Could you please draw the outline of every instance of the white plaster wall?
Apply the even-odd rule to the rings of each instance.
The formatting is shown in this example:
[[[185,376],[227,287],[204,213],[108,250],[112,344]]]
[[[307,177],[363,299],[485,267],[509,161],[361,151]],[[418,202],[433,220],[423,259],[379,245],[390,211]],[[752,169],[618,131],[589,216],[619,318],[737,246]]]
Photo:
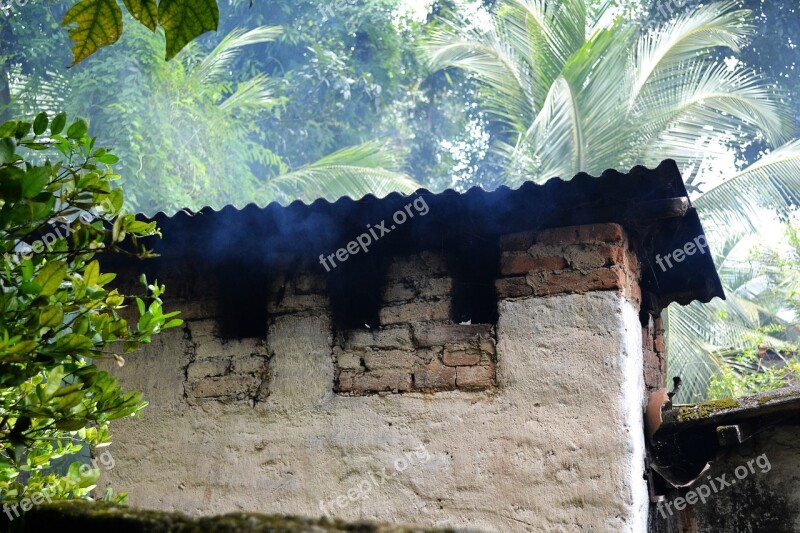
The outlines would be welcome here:
[[[182,400],[186,342],[182,332],[168,332],[117,372],[127,387],[143,389],[151,403],[140,418],[112,423],[114,467],[106,471],[100,485],[128,492],[131,505],[209,515],[238,510],[320,516],[322,499],[329,514],[346,519],[370,519],[431,526],[451,526],[481,531],[602,532],[644,531],[646,527],[646,496],[641,412],[643,403],[641,329],[635,308],[611,291],[500,302],[498,330],[498,391],[487,393],[392,394],[346,398],[332,393],[331,340],[328,317],[280,318],[268,334],[273,351],[269,399],[255,405],[206,402],[194,407]]]

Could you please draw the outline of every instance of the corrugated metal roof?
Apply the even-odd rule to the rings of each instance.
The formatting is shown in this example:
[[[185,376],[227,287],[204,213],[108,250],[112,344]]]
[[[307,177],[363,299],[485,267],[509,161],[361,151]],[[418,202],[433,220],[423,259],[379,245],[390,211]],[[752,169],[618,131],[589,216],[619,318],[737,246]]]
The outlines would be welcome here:
[[[252,204],[240,209],[228,206],[216,211],[208,207],[196,213],[181,211],[171,216],[160,213],[151,218],[160,224],[164,239],[150,244],[166,260],[181,260],[213,264],[227,261],[246,262],[270,269],[301,263],[318,263],[319,254],[330,254],[384,220],[391,222],[391,215],[421,196],[430,210],[423,216],[419,214],[393,230],[371,246],[370,254],[397,254],[429,249],[475,249],[479,247],[496,247],[499,236],[520,231],[584,224],[614,222],[622,224],[642,244],[644,289],[657,296],[663,307],[675,300],[683,305],[695,300],[706,302],[716,296],[725,298],[710,253],[690,255],[680,264],[665,270],[656,265],[655,256],[670,253],[704,233],[697,213],[688,201],[688,195],[675,161],[667,160],[654,169],[637,166],[626,174],[610,170],[597,177],[582,173],[567,181],[555,177],[543,184],[528,182],[514,190],[504,186],[489,192],[475,187],[464,193],[449,190],[436,194],[422,188],[410,196],[394,193],[380,199],[370,195],[357,200],[345,196],[333,202],[321,199],[308,205],[298,200],[285,207],[275,203],[262,207]]]

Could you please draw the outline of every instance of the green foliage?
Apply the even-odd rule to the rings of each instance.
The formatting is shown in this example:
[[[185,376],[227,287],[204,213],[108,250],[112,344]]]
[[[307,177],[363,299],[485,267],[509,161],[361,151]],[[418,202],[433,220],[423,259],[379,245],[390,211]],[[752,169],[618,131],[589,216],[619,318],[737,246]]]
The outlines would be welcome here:
[[[790,140],[793,118],[780,90],[744,63],[724,63],[722,54],[737,53],[753,33],[750,11],[739,9],[734,1],[715,2],[675,12],[675,16],[647,29],[612,12],[615,2],[501,0],[486,28],[464,17],[444,21],[425,46],[432,69],[459,69],[481,82],[481,102],[499,131],[495,136],[498,154],[505,159],[506,183],[514,187],[529,179],[542,181],[554,176],[569,178],[582,170],[597,175],[607,168],[626,170],[637,164],[654,166],[664,158],[676,159],[692,192],[724,281],[744,283],[727,260],[736,240],[757,229],[758,221],[771,211],[786,216],[800,201],[800,142]],[[668,308],[665,312],[670,373],[684,378],[684,396],[696,401],[704,398],[710,377],[725,364],[720,354],[747,347],[747,336],[775,320],[761,302],[752,302],[745,287],[727,284],[727,301]],[[757,140],[775,148],[759,161],[719,180],[708,179],[707,166]]]
[[[125,7],[133,18],[152,31],[159,25],[163,27],[166,37],[166,60],[171,59],[192,40],[206,32],[216,30],[219,19],[219,12],[216,0],[163,0],[156,6],[155,0],[124,0]],[[73,65],[77,64],[101,48],[116,43],[123,31],[122,12],[116,0],[81,0],[64,15],[61,24],[65,26],[75,26],[69,30],[69,36],[73,43]]]
[[[256,174],[274,166],[281,171],[286,169],[281,160],[253,135],[259,122],[280,111],[284,101],[274,94],[274,84],[265,76],[258,74],[240,79],[229,76],[232,63],[246,47],[272,41],[281,33],[279,28],[265,26],[246,31],[236,28],[209,53],[203,53],[194,42],[177,59],[167,65],[156,56],[162,39],[143,28],[133,28],[109,54],[108,60],[87,65],[70,80],[71,91],[66,106],[71,114],[89,117],[95,131],[104,139],[114,139],[128,200],[138,209],[147,212],[162,210],[173,212],[183,208],[199,208],[209,204],[219,208],[227,203],[241,204],[266,201],[265,180]],[[109,91],[110,79],[117,89]],[[135,57],[133,69],[129,63],[130,57]]]
[[[696,168],[699,161],[722,154],[745,134],[758,134],[777,144],[788,139],[792,117],[763,77],[741,65],[730,71],[712,51],[722,46],[736,52],[753,29],[745,19],[749,12],[735,9],[733,1],[717,2],[680,15],[653,30],[641,33],[638,26],[620,18],[610,19],[605,14],[611,4],[592,10],[586,0],[543,2],[528,0],[506,0],[499,2],[489,28],[480,27],[463,18],[445,24],[433,34],[426,47],[432,69],[454,68],[466,71],[483,82],[482,103],[487,112],[508,134],[498,140],[501,153],[507,157],[507,182],[514,187],[529,179],[541,181],[556,176],[567,178],[583,171],[596,175],[609,168],[628,169],[637,164],[656,166],[663,158],[674,158],[685,171]]]
[[[786,346],[778,351],[768,350],[767,346],[772,343],[765,337],[780,333],[781,327],[776,325],[760,329],[765,335],[746,337],[749,345],[746,349],[726,357],[726,364],[720,366],[720,370],[711,377],[708,393],[709,400],[730,398],[787,387],[800,382],[800,358],[796,346]],[[769,362],[765,364],[764,359],[770,355],[775,354]]]
[[[51,118],[40,112],[33,121],[8,121],[0,127],[0,252],[5,260],[0,275],[0,500],[16,501],[45,492],[53,499],[87,496],[100,472],[85,472],[74,462],[65,473],[54,470],[54,461],[79,452],[84,445],[101,446],[109,444],[109,421],[136,414],[145,406],[140,392],[124,392],[114,377],[92,364],[95,359],[112,359],[123,365],[123,354],[135,350],[140,343],[148,343],[154,334],[182,324],[176,313],[164,313],[160,297],[165,288],[142,280],[147,290],[139,298],[124,295],[109,285],[117,275],[102,272],[96,254],[116,252],[145,258],[152,254],[137,239],[158,234],[155,223],[144,223],[124,211],[122,189],[112,187],[117,157],[104,148],[95,147],[95,139],[89,136],[86,122],[80,119],[68,125],[64,113]],[[119,313],[134,301],[138,310],[139,320],[131,326]]]

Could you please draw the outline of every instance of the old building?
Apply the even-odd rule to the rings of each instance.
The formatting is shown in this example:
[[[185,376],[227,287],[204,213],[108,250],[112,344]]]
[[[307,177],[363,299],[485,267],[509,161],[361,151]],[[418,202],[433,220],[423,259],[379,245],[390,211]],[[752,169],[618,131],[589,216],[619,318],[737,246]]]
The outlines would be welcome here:
[[[649,393],[665,387],[665,350],[660,312],[671,303],[705,302],[723,296],[703,232],[675,164],[669,160],[652,171],[639,166],[627,174],[610,171],[597,178],[586,175],[508,190],[430,193],[313,202],[156,216],[165,238],[152,244],[161,257],[144,263],[107,265],[123,271],[133,291],[139,271],[167,285],[167,309],[182,309],[185,327],[164,333],[117,371],[126,387],[142,389],[150,404],[140,419],[113,423],[115,468],[105,471],[103,482],[129,493],[132,505],[202,514],[239,510],[389,521],[490,531],[645,531],[652,508],[643,414]]]

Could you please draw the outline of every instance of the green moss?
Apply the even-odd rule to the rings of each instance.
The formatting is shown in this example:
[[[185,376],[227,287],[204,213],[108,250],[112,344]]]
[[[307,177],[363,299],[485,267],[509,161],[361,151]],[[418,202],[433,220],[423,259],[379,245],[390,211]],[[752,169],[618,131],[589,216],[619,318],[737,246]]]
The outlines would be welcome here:
[[[738,405],[737,401],[732,399],[724,399],[720,400],[711,401],[689,406],[680,407],[677,416],[677,421],[681,422],[705,419],[710,417],[720,411],[737,407]]]
[[[758,399],[757,404],[762,405],[772,401],[784,398],[796,397],[799,394],[795,391],[788,393],[786,392],[778,394],[770,395],[766,395]]]
[[[237,513],[208,517],[191,517],[181,513],[140,509],[99,502],[67,501],[37,506],[13,524],[15,533],[29,533],[52,530],[81,531],[122,531],[134,533],[168,533],[239,532],[265,533],[270,532],[303,533],[311,531],[330,533],[447,533],[453,530],[398,527],[364,522],[350,523],[335,519],[321,519],[276,515],[264,515],[253,513]]]

